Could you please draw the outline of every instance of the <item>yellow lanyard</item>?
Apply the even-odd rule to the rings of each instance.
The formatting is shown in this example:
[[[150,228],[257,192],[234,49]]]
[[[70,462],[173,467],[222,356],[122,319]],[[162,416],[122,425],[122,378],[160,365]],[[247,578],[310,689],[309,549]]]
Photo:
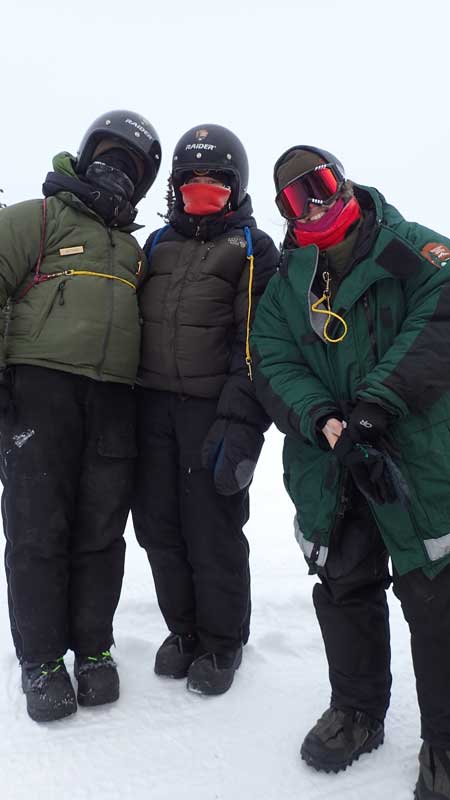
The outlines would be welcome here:
[[[331,280],[329,272],[324,272],[322,276],[325,283],[325,288],[322,297],[312,304],[311,309],[313,312],[327,315],[327,319],[324,325],[323,334],[326,341],[330,343],[339,343],[344,339],[348,331],[348,326],[345,320],[336,313],[331,310],[330,298],[331,294],[330,289],[330,282]],[[334,339],[328,336],[327,330],[330,323],[333,318],[337,319],[343,327],[343,332],[341,336]],[[317,307],[322,303],[325,303],[327,309],[321,309]]]
[[[118,281],[124,284],[129,286],[136,291],[136,286],[132,282],[114,275],[85,270],[77,270],[69,269],[65,270],[63,274],[68,276],[75,275],[80,275],[91,276],[114,280]]]
[[[252,369],[252,361],[250,349],[250,330],[252,306],[252,291],[254,271],[254,256],[252,254],[247,256],[249,263],[248,299],[246,332],[246,359],[245,359],[248,370],[248,375],[251,381],[253,380]]]

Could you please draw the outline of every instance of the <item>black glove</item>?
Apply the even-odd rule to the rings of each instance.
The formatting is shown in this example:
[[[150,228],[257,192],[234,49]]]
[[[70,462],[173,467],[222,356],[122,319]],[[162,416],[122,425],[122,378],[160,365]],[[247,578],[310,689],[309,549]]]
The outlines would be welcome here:
[[[348,421],[347,430],[349,435],[353,442],[366,442],[373,443],[378,441],[385,433],[390,420],[391,416],[387,411],[378,404],[364,401],[359,401],[351,413]]]
[[[0,421],[12,421],[14,417],[14,407],[12,391],[12,386],[11,373],[9,368],[0,369]]]
[[[368,500],[380,504],[400,502],[405,508],[409,508],[410,498],[409,488],[399,469],[387,451],[377,449],[371,446],[352,442],[346,428],[341,435],[333,451],[336,456],[343,465],[349,468],[350,472],[357,487]]]
[[[218,492],[223,495],[232,495],[245,488],[251,482],[264,441],[264,437],[256,427],[245,423],[237,422],[221,418],[215,421],[209,430],[202,449],[202,462],[204,467],[213,471],[215,485]]]

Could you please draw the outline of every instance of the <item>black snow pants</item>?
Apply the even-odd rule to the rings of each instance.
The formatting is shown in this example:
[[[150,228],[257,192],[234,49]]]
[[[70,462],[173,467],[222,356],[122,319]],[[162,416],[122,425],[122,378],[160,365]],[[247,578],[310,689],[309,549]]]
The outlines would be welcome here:
[[[39,367],[20,365],[9,368],[13,382],[14,416],[0,425],[1,479],[3,484],[2,511],[6,544],[5,560],[11,628],[18,658],[22,662],[46,662],[60,657],[70,648],[80,655],[92,655],[109,648],[113,641],[112,624],[122,585],[125,545],[123,534],[131,501],[136,443],[134,390],[127,385],[100,382],[80,376]]]
[[[380,720],[384,719],[389,704],[391,683],[389,617],[385,592],[391,581],[388,569],[388,555],[376,523],[364,498],[354,488],[350,505],[338,530],[334,531],[326,566],[318,570],[320,581],[313,588],[313,599],[324,641],[328,661],[332,703],[338,707],[359,709]],[[412,653],[421,718],[421,736],[434,747],[450,750],[450,565],[433,579],[429,579],[420,568],[400,577],[394,570],[393,588],[410,628]]]
[[[248,638],[250,606],[249,547],[242,530],[249,517],[248,490],[226,498],[218,494],[214,485],[212,473],[201,466],[201,448],[205,437],[216,416],[217,401],[160,391],[138,388],[138,442],[139,450],[135,497],[133,503],[133,521],[138,542],[146,550],[153,574],[159,606],[170,631],[180,634],[196,633],[205,651],[218,653],[238,646]]]

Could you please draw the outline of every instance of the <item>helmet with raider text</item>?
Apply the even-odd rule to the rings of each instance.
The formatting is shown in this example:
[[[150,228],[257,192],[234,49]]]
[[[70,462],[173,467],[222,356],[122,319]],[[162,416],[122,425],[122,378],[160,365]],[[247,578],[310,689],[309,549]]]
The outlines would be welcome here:
[[[183,135],[175,147],[172,164],[172,181],[177,201],[181,205],[181,198],[179,190],[185,179],[187,173],[194,173],[199,175],[215,171],[229,175],[231,191],[230,202],[232,208],[237,208],[243,201],[247,193],[249,170],[247,154],[241,142],[237,136],[225,127],[214,124],[204,124],[192,128]]]
[[[143,117],[133,112],[125,110],[113,110],[100,116],[90,125],[81,142],[77,156],[77,172],[83,175],[91,162],[95,150],[99,142],[107,138],[112,138],[129,147],[142,161],[144,165],[144,172],[136,187],[135,192],[131,201],[133,205],[137,204],[154,182],[159,170],[161,159],[161,147],[159,137],[154,127]]]

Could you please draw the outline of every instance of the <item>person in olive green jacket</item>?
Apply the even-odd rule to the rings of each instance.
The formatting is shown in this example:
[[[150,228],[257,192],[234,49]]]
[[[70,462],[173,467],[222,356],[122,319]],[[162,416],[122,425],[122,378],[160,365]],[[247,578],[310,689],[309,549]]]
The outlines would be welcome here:
[[[101,115],[87,130],[76,159],[68,153],[58,154],[43,186],[44,199],[23,202],[0,210],[0,308],[6,308],[6,323],[0,349],[0,476],[4,486],[2,509],[6,543],[5,557],[11,630],[21,669],[28,714],[36,721],[49,721],[73,713],[77,707],[75,694],[62,658],[68,649],[74,650],[79,704],[92,706],[114,701],[119,695],[119,677],[109,649],[113,642],[112,623],[122,584],[125,545],[123,533],[130,504],[136,448],[134,390],[140,347],[140,324],[136,293],[145,271],[145,255],[132,235],[136,206],[158,174],[161,150],[156,131],[143,117],[121,109]]]
[[[257,310],[251,339],[257,394],[269,415],[286,435],[283,458],[285,486],[296,507],[295,534],[311,570],[320,577],[312,592],[329,664],[332,704],[302,742],[301,754],[307,765],[335,773],[382,743],[391,685],[388,610],[385,590],[389,585],[388,556],[392,558],[394,587],[411,630],[413,658],[422,723],[422,739],[417,799],[450,798],[450,471],[450,240],[427,228],[405,220],[376,190],[346,181],[342,165],[332,154],[314,147],[297,145],[282,155],[275,165],[276,203],[288,226],[278,274],[271,280]]]

